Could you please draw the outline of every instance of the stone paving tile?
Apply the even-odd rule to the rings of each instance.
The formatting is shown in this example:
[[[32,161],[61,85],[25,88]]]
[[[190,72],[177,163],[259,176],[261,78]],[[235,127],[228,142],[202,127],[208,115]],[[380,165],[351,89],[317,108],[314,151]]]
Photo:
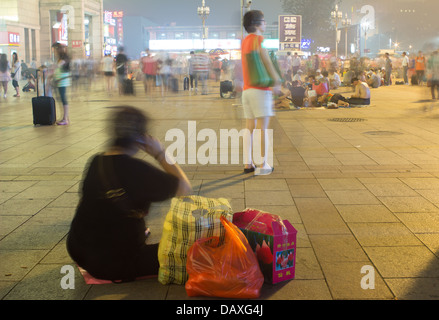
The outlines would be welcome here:
[[[349,223],[352,222],[400,222],[393,213],[383,205],[336,205],[336,207],[345,222]]]
[[[364,247],[364,249],[374,265],[375,265],[381,275],[385,278],[438,278],[439,276],[439,258],[424,246],[393,246],[391,247]]]
[[[348,223],[349,228],[351,229],[355,237],[360,244],[365,247],[370,246],[410,246],[423,245],[416,237],[404,224],[395,222],[387,223],[382,222],[378,223],[374,222],[375,223]]]
[[[182,165],[193,185],[195,194],[228,198],[235,212],[250,207],[268,211],[290,221],[298,231],[297,244],[296,279],[275,286],[264,284],[260,300],[377,299],[437,299],[439,246],[438,216],[439,160],[435,115],[412,110],[418,107],[403,95],[407,92],[416,95],[420,88],[392,86],[373,91],[375,104],[367,108],[299,110],[288,112],[278,112],[271,123],[274,129],[274,171],[270,176],[258,177],[243,175],[241,165],[202,165],[198,163]],[[147,100],[140,94],[135,97],[115,97],[111,100],[99,92],[72,99],[72,124],[67,127],[34,127],[29,121],[29,106],[25,99],[1,104],[0,113],[0,176],[0,299],[63,299],[112,300],[133,299],[188,300],[184,286],[174,285],[164,286],[153,279],[118,285],[86,285],[75,266],[75,290],[65,290],[60,287],[62,265],[74,265],[65,248],[66,235],[78,201],[83,171],[90,157],[103,150],[108,139],[104,126],[110,107],[122,103],[128,103],[141,108],[152,117],[151,132],[164,142],[168,128],[179,128],[186,132],[189,121],[197,121],[197,129],[243,128],[244,122],[229,105],[236,101],[220,99],[218,93],[195,97],[184,94]],[[147,243],[160,241],[162,225],[171,201],[153,204],[146,222],[153,231]],[[372,265],[376,270],[376,289],[364,290],[360,285],[363,265]],[[327,121],[336,117],[365,117],[365,122],[349,123]],[[395,136],[372,135],[372,131],[394,131],[402,134]],[[139,155],[145,161],[151,161],[150,157]],[[394,110],[395,103],[405,107]],[[210,300],[203,296],[193,300]],[[186,155],[186,160],[198,160]]]

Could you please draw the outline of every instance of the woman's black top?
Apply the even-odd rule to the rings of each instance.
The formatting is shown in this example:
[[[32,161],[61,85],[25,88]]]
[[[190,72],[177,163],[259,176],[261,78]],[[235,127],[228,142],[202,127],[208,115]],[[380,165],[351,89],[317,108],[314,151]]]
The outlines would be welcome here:
[[[141,160],[125,155],[114,155],[108,156],[96,155],[91,160],[82,185],[82,196],[71,225],[67,243],[67,248],[73,260],[80,266],[96,277],[105,278],[111,278],[119,273],[126,274],[126,269],[136,262],[143,246],[145,246],[145,223],[143,217],[134,217],[103,196],[107,187],[101,176],[99,159],[102,158],[103,163],[109,164],[112,172],[106,171],[107,178],[115,173],[116,180],[125,191],[129,198],[129,202],[135,209],[148,211],[152,202],[163,201],[174,196],[177,190],[178,184],[177,178]]]

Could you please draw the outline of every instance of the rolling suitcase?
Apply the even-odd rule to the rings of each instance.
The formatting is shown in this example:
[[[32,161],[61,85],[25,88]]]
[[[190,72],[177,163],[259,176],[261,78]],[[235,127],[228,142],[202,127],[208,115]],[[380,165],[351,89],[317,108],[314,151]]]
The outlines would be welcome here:
[[[189,90],[189,79],[190,78],[186,77],[184,79],[184,88],[185,92],[187,90]]]
[[[174,77],[170,78],[169,82],[171,91],[175,93],[178,92],[178,79]]]
[[[125,95],[134,95],[134,90],[133,81],[130,79],[125,79],[123,83],[123,90]]]
[[[37,97],[32,98],[33,122],[34,125],[53,125],[56,121],[56,110],[55,99],[52,97],[46,96],[45,83],[45,74],[43,71],[43,86],[44,96],[39,96],[38,77],[37,78],[37,83],[36,87],[37,91]],[[37,71],[37,77],[38,75],[38,69]]]

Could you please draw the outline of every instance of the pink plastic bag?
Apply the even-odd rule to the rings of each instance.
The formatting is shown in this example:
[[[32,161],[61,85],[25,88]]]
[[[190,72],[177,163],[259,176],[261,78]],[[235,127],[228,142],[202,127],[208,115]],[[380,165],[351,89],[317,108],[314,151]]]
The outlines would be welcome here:
[[[264,282],[264,278],[260,270],[258,262],[247,240],[240,230],[232,223],[221,217],[221,221],[225,229],[225,239],[223,245],[218,246],[219,237],[213,237],[196,241],[189,250],[187,256],[187,263],[186,267],[189,278],[185,285],[188,296],[206,296],[230,298],[258,298],[260,294],[260,290]]]

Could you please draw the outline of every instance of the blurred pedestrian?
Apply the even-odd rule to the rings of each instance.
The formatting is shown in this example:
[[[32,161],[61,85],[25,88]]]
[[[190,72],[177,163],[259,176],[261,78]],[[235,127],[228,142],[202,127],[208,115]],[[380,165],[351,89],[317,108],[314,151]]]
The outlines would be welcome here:
[[[69,105],[67,97],[67,88],[70,87],[72,82],[70,70],[71,60],[67,52],[67,48],[61,44],[57,44],[54,48],[55,48],[55,55],[57,59],[56,68],[53,75],[53,81],[54,87],[57,87],[62,102],[63,108],[63,116],[61,121],[57,122],[57,125],[67,125],[70,123],[69,114]]]
[[[141,65],[142,71],[144,75],[144,86],[145,94],[149,94],[152,95],[153,87],[154,89],[157,75],[157,61],[154,57],[150,52],[151,51],[147,50],[147,54],[143,57],[141,59]]]
[[[148,119],[141,111],[132,107],[121,107],[114,113],[111,124],[111,144],[103,154],[95,155],[90,159],[82,186],[82,195],[72,222],[67,240],[67,249],[70,256],[77,264],[97,279],[131,281],[144,276],[157,276],[159,271],[158,252],[158,244],[145,244],[148,233],[144,220],[153,202],[160,202],[175,196],[184,196],[192,193],[191,184],[179,165],[170,159],[161,143],[155,138],[148,135]],[[134,157],[140,150],[154,158],[161,168]]]
[[[193,91],[194,89],[194,80],[195,82],[195,91],[198,85],[198,81],[194,68],[195,56],[195,52],[193,51],[190,52],[190,57],[188,60],[188,66],[189,64],[188,70],[190,82],[190,90]]]
[[[8,84],[11,79],[10,70],[11,68],[9,63],[7,59],[7,55],[5,54],[0,54],[0,80],[1,86],[3,89],[3,96],[5,100],[7,97]]]
[[[198,81],[200,81],[201,85],[201,94],[203,95],[207,95],[208,93],[208,86],[207,82],[209,71],[209,59],[208,55],[204,52],[198,52],[194,54],[194,63],[193,67],[194,67],[195,76],[196,76]],[[197,94],[197,88],[195,88],[195,94]]]
[[[425,72],[426,66],[426,61],[425,56],[424,56],[422,51],[419,51],[415,61],[415,69],[417,76],[418,84],[421,85],[424,83]]]
[[[430,57],[427,64],[428,68],[427,70],[429,86],[431,87],[431,93],[432,99],[436,99],[435,94],[435,90],[436,88],[437,95],[437,99],[439,99],[439,55],[438,51],[434,51]]]
[[[124,53],[124,49],[123,47],[119,47],[118,53],[115,60],[116,66],[116,71],[119,89],[119,94],[123,96],[125,89],[124,87],[125,83],[125,79],[127,78],[128,64],[128,59],[126,55]]]
[[[114,59],[111,55],[109,52],[102,60],[102,71],[104,76],[105,86],[108,95],[111,96],[112,94],[114,83],[114,76],[115,64]]]
[[[407,85],[409,84],[408,79],[408,71],[410,62],[409,58],[406,53],[407,52],[403,52],[402,57],[403,76],[404,84]]]
[[[20,97],[19,86],[19,82],[21,79],[21,63],[18,58],[18,55],[15,51],[12,56],[12,65],[11,72],[12,84],[15,90],[16,90],[16,95],[15,93],[14,97]]]
[[[277,73],[266,49],[261,46],[264,39],[262,35],[265,31],[266,27],[266,23],[262,12],[258,10],[251,10],[244,15],[243,24],[244,28],[250,34],[242,41],[242,61],[244,85],[244,90],[242,96],[242,101],[245,120],[246,118],[246,129],[243,138],[243,151],[245,159],[244,173],[255,172],[255,175],[265,175],[270,174],[274,170],[268,163],[268,133],[267,131],[271,117],[274,115],[273,110],[273,95],[270,87],[256,87],[251,85],[249,70],[256,67],[252,62],[247,60],[247,54],[253,51],[256,43],[256,50],[259,51],[263,64],[271,77],[274,81],[274,86],[278,91],[280,90],[281,78]],[[255,145],[257,146],[259,141],[254,141],[258,134],[252,134],[256,128],[260,133],[260,143],[263,160],[259,167],[256,169],[252,159],[253,150]]]

